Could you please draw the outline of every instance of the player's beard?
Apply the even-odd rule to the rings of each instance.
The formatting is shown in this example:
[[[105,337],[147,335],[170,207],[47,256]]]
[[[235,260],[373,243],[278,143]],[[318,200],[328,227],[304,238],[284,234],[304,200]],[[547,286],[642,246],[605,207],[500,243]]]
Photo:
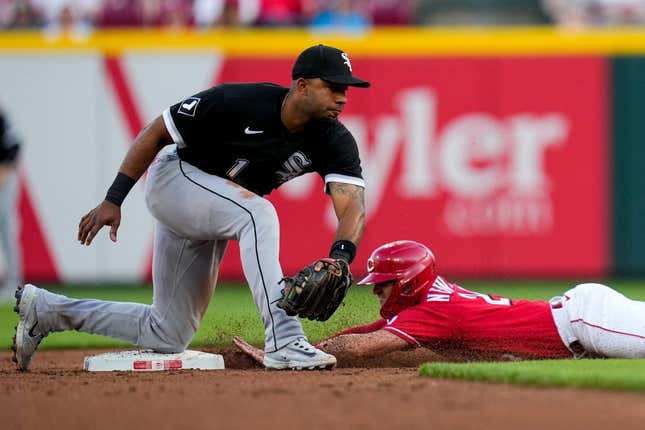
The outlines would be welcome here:
[[[312,121],[315,123],[323,125],[326,125],[334,123],[339,118],[334,118],[326,116],[322,117],[316,118],[315,117]]]
[[[333,109],[326,109],[318,114],[316,117],[319,122],[326,123],[332,123],[338,120],[338,118],[342,112],[341,110]],[[336,115],[332,115],[332,111],[336,113]]]
[[[329,116],[328,111],[324,111],[324,112],[314,115],[312,115],[311,120],[313,122],[321,124],[328,124],[332,123],[337,120],[337,116],[336,118]]]

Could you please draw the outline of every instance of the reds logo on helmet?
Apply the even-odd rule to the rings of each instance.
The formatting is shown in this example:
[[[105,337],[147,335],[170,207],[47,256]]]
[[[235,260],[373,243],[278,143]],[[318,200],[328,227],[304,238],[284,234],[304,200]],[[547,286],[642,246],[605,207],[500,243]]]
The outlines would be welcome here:
[[[367,265],[368,275],[357,283],[358,285],[373,284],[395,281],[390,295],[381,308],[380,313],[386,319],[392,318],[404,309],[419,303],[426,287],[434,282],[436,276],[435,257],[429,248],[418,242],[407,240],[402,240],[385,244],[374,250],[368,260]]]
[[[374,271],[374,262],[372,258],[369,258],[367,262],[367,269],[368,273],[370,273]]]

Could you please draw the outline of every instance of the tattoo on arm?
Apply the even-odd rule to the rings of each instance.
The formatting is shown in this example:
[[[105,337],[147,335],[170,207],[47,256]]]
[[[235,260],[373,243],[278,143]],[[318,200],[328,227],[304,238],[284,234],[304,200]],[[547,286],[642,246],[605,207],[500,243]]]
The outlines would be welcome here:
[[[365,211],[364,194],[364,189],[358,186],[344,183],[330,182],[329,185],[330,192],[332,195],[336,194],[340,194],[345,197],[359,203],[360,207],[363,212]]]
[[[339,220],[339,226],[336,235],[335,240],[349,240],[358,245],[365,229],[365,221],[366,215],[365,211],[364,192],[363,188],[355,185],[343,183],[329,182],[329,188],[336,214]]]

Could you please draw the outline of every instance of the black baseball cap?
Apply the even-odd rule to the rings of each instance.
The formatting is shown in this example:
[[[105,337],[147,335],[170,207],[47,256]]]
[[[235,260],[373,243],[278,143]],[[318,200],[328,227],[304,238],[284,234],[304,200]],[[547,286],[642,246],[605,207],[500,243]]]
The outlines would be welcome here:
[[[331,83],[359,87],[369,87],[370,83],[352,75],[352,67],[348,55],[344,52],[336,48],[320,44],[304,50],[297,58],[292,69],[292,79],[305,78],[318,78]]]

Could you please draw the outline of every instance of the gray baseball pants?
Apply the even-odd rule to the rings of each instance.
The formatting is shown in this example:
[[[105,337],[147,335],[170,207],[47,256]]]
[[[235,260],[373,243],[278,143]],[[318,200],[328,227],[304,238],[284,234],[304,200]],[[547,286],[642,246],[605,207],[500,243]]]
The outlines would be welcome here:
[[[78,300],[44,291],[39,296],[36,303],[37,314],[41,328],[50,331],[76,330],[109,336],[161,352],[180,352],[188,346],[201,321],[211,299],[216,282],[218,268],[224,254],[228,240],[239,240],[243,270],[265,327],[265,350],[271,353],[304,334],[298,318],[288,316],[274,304],[280,296],[280,287],[278,283],[283,276],[279,262],[279,222],[273,205],[267,200],[223,178],[208,174],[178,158],[174,144],[163,150],[150,168],[146,186],[146,200],[149,210],[156,219],[154,241],[153,268],[153,304],[120,303],[95,300]]]
[[[18,199],[18,184],[19,186],[18,174],[15,168],[11,167],[7,175],[2,183],[0,183],[0,239],[1,253],[4,258],[4,277],[0,279],[0,290],[6,289],[14,291],[17,285],[21,284],[21,261],[18,243],[18,215],[17,211]]]

